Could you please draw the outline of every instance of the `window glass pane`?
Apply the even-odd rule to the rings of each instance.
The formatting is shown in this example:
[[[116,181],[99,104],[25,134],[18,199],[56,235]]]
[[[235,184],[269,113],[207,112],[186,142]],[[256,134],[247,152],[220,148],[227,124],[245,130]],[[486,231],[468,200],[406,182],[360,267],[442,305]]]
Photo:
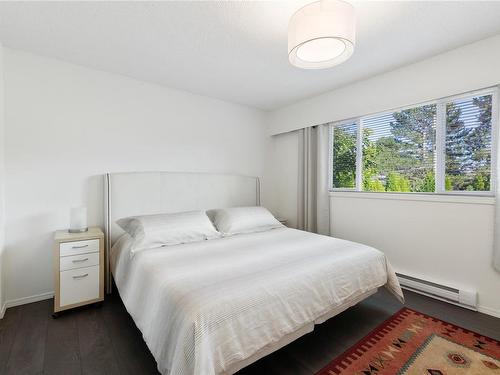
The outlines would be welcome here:
[[[490,191],[491,159],[491,133],[492,95],[486,95],[456,100],[446,104],[446,131],[445,166],[445,190],[450,191]]]
[[[356,153],[357,131],[357,126],[356,122],[332,127],[333,132],[332,179],[332,188],[355,188],[356,182]]]
[[[363,138],[363,190],[368,191],[417,192],[435,192],[435,186],[435,139],[436,105],[432,104],[408,109],[387,114],[369,117],[362,120]]]

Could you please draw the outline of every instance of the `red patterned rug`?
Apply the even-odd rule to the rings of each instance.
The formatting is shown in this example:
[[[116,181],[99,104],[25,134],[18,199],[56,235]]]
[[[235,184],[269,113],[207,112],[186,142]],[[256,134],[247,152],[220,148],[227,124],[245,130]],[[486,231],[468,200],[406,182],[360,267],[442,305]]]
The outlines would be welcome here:
[[[500,342],[407,308],[403,308],[369,334],[355,345],[322,369],[317,375],[427,375],[458,375],[462,374],[473,375],[500,375]]]

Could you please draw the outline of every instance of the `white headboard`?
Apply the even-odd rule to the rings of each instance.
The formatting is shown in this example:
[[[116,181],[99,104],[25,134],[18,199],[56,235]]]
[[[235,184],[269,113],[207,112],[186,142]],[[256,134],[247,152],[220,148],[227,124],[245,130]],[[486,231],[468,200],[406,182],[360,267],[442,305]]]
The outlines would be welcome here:
[[[105,223],[106,245],[106,270],[108,291],[110,291],[111,283],[109,272],[109,251],[114,242],[123,232],[115,223],[117,219],[128,216],[153,214],[238,206],[249,206],[260,205],[260,182],[258,177],[254,177],[226,174],[175,172],[166,172],[159,171],[153,172],[115,173],[105,175]]]

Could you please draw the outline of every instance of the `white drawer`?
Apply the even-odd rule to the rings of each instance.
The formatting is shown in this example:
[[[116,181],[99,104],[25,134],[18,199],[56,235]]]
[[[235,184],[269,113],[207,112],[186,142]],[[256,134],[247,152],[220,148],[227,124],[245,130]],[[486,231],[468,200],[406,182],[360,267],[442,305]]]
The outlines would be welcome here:
[[[99,239],[94,239],[90,240],[78,241],[68,242],[64,242],[60,244],[60,255],[61,257],[74,255],[87,253],[98,252],[99,250]]]
[[[79,255],[60,257],[60,271],[64,271],[67,270],[93,266],[95,265],[99,265],[99,258],[100,252],[93,252],[95,253],[79,254]]]
[[[60,272],[60,306],[75,304],[99,298],[99,266],[94,266],[90,267],[82,268]]]

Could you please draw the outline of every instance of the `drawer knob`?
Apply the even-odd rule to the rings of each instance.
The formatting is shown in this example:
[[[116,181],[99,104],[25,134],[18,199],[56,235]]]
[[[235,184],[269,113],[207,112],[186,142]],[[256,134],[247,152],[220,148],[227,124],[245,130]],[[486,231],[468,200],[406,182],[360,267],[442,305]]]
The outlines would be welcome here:
[[[71,261],[74,263],[76,263],[88,261],[89,258],[85,258],[83,259],[77,259]]]
[[[84,248],[89,246],[87,243],[86,245],[76,246],[72,246],[73,249],[77,249]]]
[[[88,276],[88,273],[85,273],[87,274],[73,276],[73,279],[79,279],[84,278]]]

